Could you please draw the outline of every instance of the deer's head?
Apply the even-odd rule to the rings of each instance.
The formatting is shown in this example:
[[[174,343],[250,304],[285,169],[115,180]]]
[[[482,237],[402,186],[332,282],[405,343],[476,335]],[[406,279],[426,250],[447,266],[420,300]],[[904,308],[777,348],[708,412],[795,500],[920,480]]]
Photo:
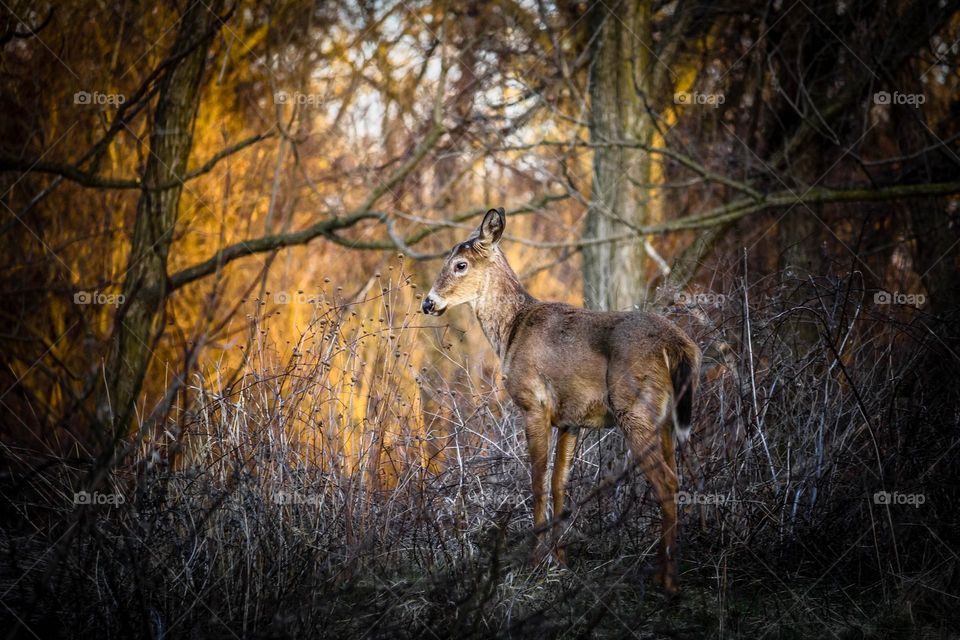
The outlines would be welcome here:
[[[447,308],[474,301],[481,296],[488,281],[489,272],[494,267],[496,258],[499,251],[498,244],[505,228],[505,212],[503,208],[489,210],[477,230],[465,241],[454,246],[445,261],[429,293],[422,302],[422,309],[425,314],[441,315]]]

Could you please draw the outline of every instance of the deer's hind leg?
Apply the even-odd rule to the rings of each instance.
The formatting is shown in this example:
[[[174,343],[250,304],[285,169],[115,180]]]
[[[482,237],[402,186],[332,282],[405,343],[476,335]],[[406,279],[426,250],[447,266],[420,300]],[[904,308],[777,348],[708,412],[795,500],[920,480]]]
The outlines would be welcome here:
[[[671,435],[664,427],[670,408],[669,392],[657,385],[651,384],[642,385],[626,384],[619,389],[611,389],[611,401],[618,424],[625,434],[635,461],[653,487],[662,511],[662,526],[659,549],[659,569],[654,578],[669,593],[677,592],[677,578],[675,562],[677,531],[677,515],[676,498],[678,482]]]
[[[552,514],[553,522],[553,549],[557,560],[561,563],[566,563],[566,551],[564,546],[560,544],[560,537],[562,533],[562,520],[565,516],[564,509],[566,486],[577,440],[577,430],[573,427],[561,427],[558,433],[551,487],[553,510]]]

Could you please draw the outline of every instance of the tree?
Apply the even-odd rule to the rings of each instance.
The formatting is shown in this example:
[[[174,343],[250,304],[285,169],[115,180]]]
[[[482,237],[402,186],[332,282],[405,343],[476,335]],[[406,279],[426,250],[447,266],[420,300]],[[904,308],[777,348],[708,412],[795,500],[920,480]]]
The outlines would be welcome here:
[[[654,130],[645,102],[650,93],[650,60],[651,32],[649,3],[644,1],[621,0],[614,3],[595,3],[589,18],[594,51],[588,82],[590,101],[590,140],[599,143],[630,139],[649,145]],[[642,149],[617,146],[602,146],[594,150],[591,198],[584,231],[585,238],[609,237],[644,224],[650,195],[650,156]],[[584,300],[586,306],[598,309],[624,309],[640,302],[645,290],[643,245],[635,242],[599,244],[583,250]]]
[[[150,138],[150,151],[141,179],[141,188],[127,270],[122,290],[124,298],[115,318],[115,332],[106,370],[105,393],[100,402],[99,412],[111,429],[113,442],[126,435],[135,400],[138,395],[156,343],[163,331],[163,310],[168,286],[167,267],[169,249],[178,217],[181,192],[192,145],[193,129],[199,102],[199,89],[211,41],[223,20],[219,13],[223,3],[218,0],[208,4],[200,2],[190,4],[181,19],[171,56],[175,60],[160,82]]]

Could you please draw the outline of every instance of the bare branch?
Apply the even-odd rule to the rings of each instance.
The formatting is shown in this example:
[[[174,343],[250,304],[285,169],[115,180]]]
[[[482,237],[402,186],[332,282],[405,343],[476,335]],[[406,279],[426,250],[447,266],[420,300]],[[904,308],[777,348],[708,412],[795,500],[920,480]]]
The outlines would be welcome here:
[[[25,159],[20,159],[0,154],[0,171],[21,171],[25,173],[38,173],[53,174],[89,188],[106,189],[140,189],[140,182],[135,179],[107,178],[91,174],[80,169],[75,164]]]
[[[755,200],[762,200],[762,194],[746,183],[722,175],[712,171],[688,156],[674,150],[662,147],[656,147],[639,141],[627,140],[620,140],[600,142],[589,142],[577,140],[565,141],[545,140],[534,143],[499,147],[499,150],[525,150],[543,146],[579,147],[598,148],[616,147],[641,149],[651,154],[660,155],[671,159],[702,176],[705,180],[725,185],[748,195]]]
[[[449,221],[438,222],[404,239],[398,236],[393,227],[393,222],[386,213],[373,211],[356,212],[347,216],[331,218],[300,231],[277,234],[239,242],[221,249],[208,260],[175,273],[169,278],[168,291],[172,291],[213,273],[228,263],[240,258],[289,246],[303,245],[319,237],[323,237],[339,245],[358,250],[399,250],[416,259],[423,260],[439,257],[444,254],[424,254],[416,252],[410,247],[439,230],[484,214],[488,208],[477,208],[455,216]],[[385,224],[391,241],[354,241],[337,235],[337,231],[346,229],[366,220],[376,220]],[[511,211],[511,216],[541,210],[546,203],[568,197],[564,195],[549,195]]]
[[[864,188],[854,188],[839,190],[821,188],[799,189],[795,191],[781,191],[765,196],[760,202],[742,199],[714,209],[702,215],[688,216],[659,224],[640,226],[630,231],[602,238],[591,238],[568,242],[550,242],[522,241],[526,245],[541,249],[551,249],[587,246],[629,240],[642,240],[643,235],[668,233],[689,230],[702,230],[731,222],[766,209],[803,205],[847,202],[886,201],[919,197],[938,197],[960,193],[960,182],[937,183],[890,186],[876,189]]]
[[[284,247],[305,244],[320,236],[345,247],[362,250],[399,250],[416,259],[431,259],[441,255],[417,253],[410,247],[442,228],[459,227],[460,223],[483,214],[486,208],[478,208],[455,216],[450,220],[435,223],[402,240],[396,234],[387,213],[371,211],[356,212],[344,217],[335,217],[300,231],[274,235],[240,242],[222,249],[207,261],[180,271],[169,278],[169,290],[174,290],[210,274],[226,264],[239,258]],[[921,197],[937,197],[960,193],[960,181],[928,184],[898,185],[876,189],[856,188],[841,190],[813,188],[800,194],[788,191],[778,192],[765,197],[759,202],[743,199],[714,209],[703,215],[686,217],[660,224],[641,226],[634,230],[613,236],[562,242],[541,242],[522,239],[513,239],[525,245],[540,249],[564,249],[631,240],[643,241],[643,236],[689,230],[707,230],[767,209],[791,206],[845,202],[885,201]],[[376,220],[387,225],[389,241],[354,241],[339,236],[336,232],[352,227],[365,220]],[[570,196],[552,194],[512,211],[513,215],[539,210],[549,201],[564,199]]]
[[[374,219],[381,220],[385,218],[385,214],[378,212],[362,212],[343,217],[335,217],[316,224],[300,231],[270,235],[237,243],[223,248],[208,260],[180,271],[169,278],[168,291],[172,291],[194,281],[213,273],[226,264],[241,257],[274,250],[282,247],[305,244],[319,236],[329,236],[338,230],[351,227],[364,220]]]
[[[129,179],[102,177],[84,171],[74,164],[33,160],[25,160],[0,155],[0,171],[22,171],[26,173],[37,172],[57,175],[88,188],[107,189],[140,189],[165,190],[184,183],[210,172],[221,160],[265,139],[273,137],[275,132],[268,132],[252,136],[226,148],[217,153],[201,166],[188,172],[177,180],[151,187],[142,184],[139,179]]]
[[[51,7],[48,12],[46,17],[37,27],[29,27],[24,31],[20,31],[13,27],[8,28],[7,30],[0,34],[0,49],[14,38],[19,39],[28,39],[35,36],[45,29],[50,23],[53,17],[54,13],[56,7]]]

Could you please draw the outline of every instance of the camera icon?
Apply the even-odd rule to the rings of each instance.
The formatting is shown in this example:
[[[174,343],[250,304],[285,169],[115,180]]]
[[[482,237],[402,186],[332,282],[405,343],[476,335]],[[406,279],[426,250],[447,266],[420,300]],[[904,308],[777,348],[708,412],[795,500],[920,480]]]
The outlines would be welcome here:
[[[886,91],[881,91],[874,94],[874,100],[875,104],[880,105],[887,105],[891,103],[891,94]]]
[[[685,292],[678,292],[675,297],[675,303],[682,305],[687,305],[691,303],[691,299],[689,295]]]
[[[285,91],[278,91],[274,93],[274,104],[286,104],[289,100],[289,94]]]
[[[874,296],[874,303],[884,305],[891,304],[892,300],[892,297],[890,293],[885,291],[877,291]]]
[[[693,502],[692,497],[688,492],[684,491],[679,491],[676,495],[676,501],[678,505],[690,504]]]
[[[688,105],[692,103],[692,95],[688,92],[678,92],[674,94],[674,103],[682,105]]]
[[[87,105],[91,104],[92,100],[92,97],[90,93],[85,91],[78,91],[73,95],[74,104]]]
[[[273,299],[276,304],[289,304],[291,301],[291,295],[287,292],[275,292],[273,295]]]
[[[80,291],[74,293],[73,299],[75,304],[86,305],[90,304],[92,301],[92,296],[91,292],[85,291]]]
[[[886,505],[891,504],[891,492],[881,491],[874,494],[874,503],[880,505]]]
[[[74,504],[81,505],[87,505],[92,504],[92,497],[90,493],[86,491],[80,491],[74,493]]]

